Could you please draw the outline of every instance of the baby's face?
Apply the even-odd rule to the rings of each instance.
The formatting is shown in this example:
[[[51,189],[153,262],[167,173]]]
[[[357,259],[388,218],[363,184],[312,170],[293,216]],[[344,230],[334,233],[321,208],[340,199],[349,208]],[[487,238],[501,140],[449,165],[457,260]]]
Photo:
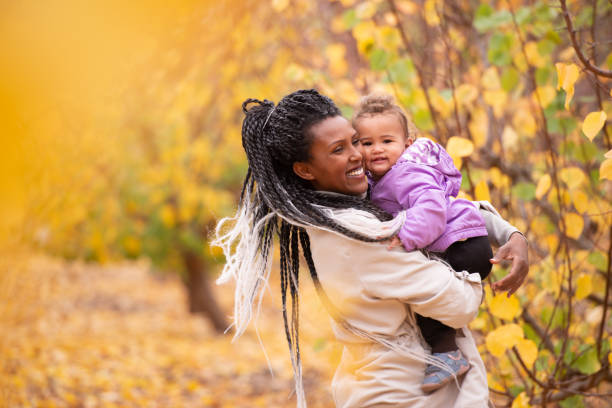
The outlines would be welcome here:
[[[357,131],[363,148],[364,154],[365,166],[375,180],[377,180],[384,176],[397,161],[404,151],[410,144],[404,133],[399,117],[391,112],[358,119],[355,125]]]

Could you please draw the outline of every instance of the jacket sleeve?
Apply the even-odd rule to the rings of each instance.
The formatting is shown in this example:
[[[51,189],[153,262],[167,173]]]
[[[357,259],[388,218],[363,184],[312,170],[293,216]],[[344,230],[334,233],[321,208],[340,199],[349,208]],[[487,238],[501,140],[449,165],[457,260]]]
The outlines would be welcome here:
[[[442,263],[428,258],[419,251],[406,252],[401,248],[396,248],[390,251],[381,245],[361,243],[359,259],[360,279],[364,292],[371,296],[382,299],[395,299],[407,304],[415,313],[435,319],[449,326],[456,328],[464,327],[476,316],[482,297],[482,289],[479,274],[457,273]]]
[[[479,207],[480,212],[484,219],[490,243],[498,247],[505,244],[513,233],[517,232],[522,234],[518,229],[507,222],[488,201],[478,201],[474,203]]]
[[[445,231],[447,219],[447,205],[445,191],[441,184],[443,176],[440,172],[429,166],[409,163],[403,163],[397,171],[403,172],[397,177],[394,189],[395,198],[402,208],[406,210],[406,220],[398,235],[404,247],[407,251],[424,248],[431,244]]]

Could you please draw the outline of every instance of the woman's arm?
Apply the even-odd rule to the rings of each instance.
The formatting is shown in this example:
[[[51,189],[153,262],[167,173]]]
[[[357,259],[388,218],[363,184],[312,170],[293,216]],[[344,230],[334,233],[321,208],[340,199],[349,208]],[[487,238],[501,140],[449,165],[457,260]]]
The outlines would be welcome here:
[[[508,296],[512,295],[522,285],[529,271],[528,248],[528,242],[525,236],[516,228],[503,219],[491,204],[485,201],[477,202],[484,218],[489,236],[490,241],[495,245],[500,246],[493,259],[491,259],[491,263],[496,264],[506,261],[512,261],[510,272],[502,279],[492,284],[493,291],[508,291]]]
[[[365,293],[373,297],[383,299],[396,299],[409,305],[414,312],[438,320],[447,325],[456,328],[465,327],[476,315],[483,296],[479,274],[456,273],[440,262],[429,259],[419,251],[405,252],[401,247],[388,252],[383,245],[369,244],[361,244],[354,264],[359,266],[359,276]]]

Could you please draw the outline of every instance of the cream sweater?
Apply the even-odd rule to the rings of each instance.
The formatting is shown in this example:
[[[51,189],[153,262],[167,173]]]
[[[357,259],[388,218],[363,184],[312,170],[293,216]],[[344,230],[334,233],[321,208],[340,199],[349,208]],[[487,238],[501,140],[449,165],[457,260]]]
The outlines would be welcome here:
[[[387,251],[386,245],[358,241],[320,228],[307,228],[310,239],[313,258],[322,286],[335,306],[349,324],[358,329],[391,342],[398,347],[390,348],[356,335],[333,322],[335,336],[344,346],[342,357],[332,383],[333,397],[337,408],[395,407],[459,408],[488,407],[488,394],[486,372],[472,336],[466,326],[477,314],[482,295],[480,277],[476,274],[456,273],[440,262],[429,259],[419,251],[405,252],[402,247]],[[413,357],[415,353],[424,357],[428,352],[414,321],[414,313],[433,318],[460,330],[456,340],[458,345],[472,366],[470,370],[461,380],[460,389],[454,381],[432,394],[424,395],[420,389],[425,370],[423,359]],[[517,230],[491,211],[482,210],[486,220],[489,233],[494,242],[503,243]],[[339,217],[351,217],[350,212],[345,212]]]

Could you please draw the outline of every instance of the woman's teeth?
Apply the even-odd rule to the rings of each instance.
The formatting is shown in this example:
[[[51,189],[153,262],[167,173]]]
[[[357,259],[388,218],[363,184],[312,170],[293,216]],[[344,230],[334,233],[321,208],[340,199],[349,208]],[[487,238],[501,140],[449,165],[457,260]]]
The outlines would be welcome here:
[[[348,176],[359,176],[363,174],[364,172],[363,166],[347,173]]]

